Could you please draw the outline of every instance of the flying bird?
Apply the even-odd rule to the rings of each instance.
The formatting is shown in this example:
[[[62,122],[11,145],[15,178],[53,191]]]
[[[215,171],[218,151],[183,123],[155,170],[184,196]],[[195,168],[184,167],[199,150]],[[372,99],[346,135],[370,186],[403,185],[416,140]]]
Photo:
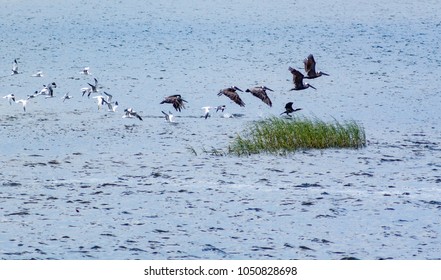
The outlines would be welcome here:
[[[93,85],[89,83],[88,82],[89,87],[85,87],[81,88],[82,96],[84,96],[87,92],[87,95],[90,99],[90,94],[98,92],[97,88],[98,84],[98,82],[96,78],[94,78],[95,84]]]
[[[97,95],[99,96],[95,96],[92,98],[97,99],[98,110],[100,110],[103,105],[108,103],[105,99],[105,97],[101,95]]]
[[[89,83],[87,84],[90,86],[91,92],[95,93],[98,92],[98,82],[96,78],[94,78],[94,83],[95,81],[94,85],[93,85]]]
[[[224,111],[226,107],[226,105],[220,105],[216,107],[216,111],[217,113],[220,109],[221,112],[225,112]]]
[[[291,91],[294,90],[302,90],[306,89],[310,87],[314,89],[317,89],[311,85],[307,83],[303,83],[304,75],[299,71],[291,67],[289,67],[289,71],[291,72],[293,76],[294,88],[291,89]]]
[[[286,103],[285,107],[285,111],[279,115],[287,114],[287,116],[291,116],[290,114],[297,111],[302,110],[302,108],[295,108],[295,109],[291,106],[293,106],[293,102],[290,102]]]
[[[185,106],[184,102],[187,103],[187,101],[183,99],[182,99],[181,95],[177,94],[178,95],[173,95],[165,97],[163,101],[159,104],[169,103],[172,104],[176,111],[180,111],[185,108]]]
[[[15,58],[13,64],[12,68],[12,72],[11,75],[19,74],[18,69],[18,64],[16,59]]]
[[[6,98],[11,106],[13,100],[14,103],[15,101],[15,96],[12,92],[11,94],[9,94],[3,97],[5,100]]]
[[[87,67],[83,68],[83,70],[79,73],[86,75],[91,75],[90,71],[90,67]]]
[[[66,100],[74,98],[72,97],[74,96],[70,96],[69,93],[65,93],[65,95],[61,98],[63,102]]]
[[[30,75],[33,77],[43,77],[44,76],[42,71],[40,71],[36,72],[37,73]]]
[[[168,122],[174,122],[174,118],[173,114],[169,111],[169,113],[168,114],[163,111],[161,111],[164,115],[165,116],[165,120]]]
[[[210,113],[210,109],[214,109],[213,107],[209,106],[203,106],[205,107],[200,108],[204,110],[204,116],[202,116],[206,119],[211,116]]]
[[[232,86],[232,87],[224,89],[219,91],[218,96],[224,95],[231,99],[233,101],[240,106],[244,108],[245,104],[242,100],[239,95],[236,91],[240,91],[243,92],[242,90],[235,86]]]
[[[329,74],[320,71],[316,72],[315,68],[316,64],[315,60],[312,54],[311,54],[306,58],[304,60],[304,67],[306,74],[306,79],[313,79],[322,76],[322,75],[329,76]]]
[[[29,99],[19,99],[21,100],[17,100],[16,103],[21,103],[24,111],[26,112],[26,108],[28,100]]]
[[[39,95],[46,95],[46,98],[54,97],[53,92],[53,88],[56,88],[57,86],[55,82],[52,82],[52,83],[46,86],[47,85],[43,85],[43,87],[38,94]]]
[[[142,121],[143,120],[141,116],[131,108],[126,108],[128,109],[124,109],[124,113],[123,118],[130,118],[135,117]]]
[[[257,86],[259,87],[254,87],[250,89],[247,89],[246,92],[249,92],[254,96],[260,99],[266,104],[271,107],[272,107],[272,103],[266,92],[267,90],[272,92],[273,90],[265,86]]]

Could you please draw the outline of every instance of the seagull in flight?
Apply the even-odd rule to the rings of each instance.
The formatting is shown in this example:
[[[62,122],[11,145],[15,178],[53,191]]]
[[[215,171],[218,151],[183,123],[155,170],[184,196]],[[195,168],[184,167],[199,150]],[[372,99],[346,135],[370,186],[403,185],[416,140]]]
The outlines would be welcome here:
[[[9,94],[3,97],[5,100],[6,98],[11,106],[13,100],[14,103],[15,101],[15,96],[12,92],[11,94]]]
[[[164,115],[165,116],[165,120],[168,122],[174,122],[174,118],[173,114],[169,111],[169,113],[168,114],[163,111],[161,111]]]
[[[211,117],[210,113],[210,109],[214,109],[214,107],[208,106],[203,106],[205,107],[200,108],[204,110],[204,116],[203,116],[206,120],[209,117]]]
[[[18,66],[17,59],[14,59],[13,65],[12,67],[12,71],[11,75],[14,75],[19,74],[18,70]]]
[[[220,109],[221,112],[225,112],[224,111],[226,107],[226,105],[220,105],[216,107],[216,111],[217,113]]]
[[[86,75],[91,75],[90,71],[90,67],[87,67],[83,68],[83,70],[79,73]]]
[[[40,71],[36,72],[37,73],[30,75],[33,77],[43,77],[44,76],[42,71]]]
[[[143,120],[141,116],[131,108],[128,108],[124,110],[124,113],[123,118],[130,118],[135,117],[142,121]]]
[[[28,100],[29,99],[19,99],[21,100],[17,100],[16,103],[21,103],[23,108],[24,112],[26,112],[26,108]]]
[[[99,91],[97,90],[98,82],[96,78],[94,78],[95,84],[93,85],[89,83],[88,82],[89,87],[87,87],[81,88],[82,96],[84,96],[87,92],[87,95],[89,98],[91,93],[95,93]]]
[[[66,94],[65,92],[65,95],[61,98],[63,102],[68,99],[72,99],[73,97],[74,96],[70,96],[68,91]]]
[[[39,95],[46,95],[46,98],[49,98],[54,97],[53,92],[53,88],[56,88],[57,86],[55,82],[53,82],[47,86],[45,84],[38,94]]]

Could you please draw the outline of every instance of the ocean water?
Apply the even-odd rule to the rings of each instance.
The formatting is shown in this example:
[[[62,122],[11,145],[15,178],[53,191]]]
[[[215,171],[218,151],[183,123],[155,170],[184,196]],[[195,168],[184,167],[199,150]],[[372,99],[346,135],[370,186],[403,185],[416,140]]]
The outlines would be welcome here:
[[[29,101],[26,112],[19,106],[0,98],[1,157],[0,182],[0,259],[435,259],[439,259],[441,203],[441,114],[440,43],[441,20],[438,1],[277,1],[111,1],[44,1],[1,1],[0,6],[0,69],[1,97],[13,92],[19,100],[52,82],[56,82],[55,98],[38,97]],[[258,155],[243,157],[214,155],[206,151],[226,148],[232,139],[253,121],[280,114],[289,100],[303,108],[299,115],[339,121],[354,120],[365,126],[368,147],[357,150],[307,150],[286,156]],[[304,57],[314,53],[318,69],[331,75],[309,81],[317,88],[291,93],[292,79],[287,67],[302,68]],[[274,90],[269,94],[274,104],[271,108],[248,93],[240,93],[247,106],[239,107],[224,96],[217,96],[218,90],[234,85],[242,89],[263,84]],[[96,100],[82,96],[80,89],[94,79],[120,104],[116,113],[97,109]],[[175,112],[170,104],[160,104],[163,96],[180,93],[188,103],[182,112]],[[214,112],[210,118],[204,120],[202,106],[224,105],[231,119]],[[137,110],[144,120],[122,118],[124,107]],[[166,123],[160,111],[173,111],[176,123]],[[10,76],[13,59],[18,61],[20,74]],[[84,67],[90,67],[92,75],[79,74]],[[62,103],[61,97],[67,92],[74,97]],[[41,69],[45,77],[39,78],[30,76]]]

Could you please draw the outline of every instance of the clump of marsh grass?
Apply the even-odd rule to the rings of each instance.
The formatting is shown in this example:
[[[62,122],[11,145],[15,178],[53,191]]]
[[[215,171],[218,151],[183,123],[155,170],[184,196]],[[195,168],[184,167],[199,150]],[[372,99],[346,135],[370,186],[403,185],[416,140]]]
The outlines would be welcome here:
[[[289,119],[273,117],[252,123],[245,131],[244,136],[238,135],[228,147],[229,153],[240,155],[246,155],[264,152],[276,154],[284,154],[303,149],[347,148],[360,148],[366,146],[365,129],[354,121],[349,121],[344,123],[340,123],[335,120],[332,122],[326,122],[316,118],[312,119],[308,119],[303,117],[294,117]]]

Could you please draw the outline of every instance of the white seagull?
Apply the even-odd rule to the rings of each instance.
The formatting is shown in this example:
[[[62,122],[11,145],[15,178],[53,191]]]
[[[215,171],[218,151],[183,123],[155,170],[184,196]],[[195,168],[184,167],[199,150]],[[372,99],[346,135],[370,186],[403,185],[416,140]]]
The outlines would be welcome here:
[[[94,96],[93,98],[97,99],[98,110],[102,109],[101,108],[104,104],[108,104],[108,102],[106,101],[104,96],[100,95],[98,96]]]
[[[63,101],[63,102],[67,99],[72,99],[73,97],[74,96],[70,96],[68,91],[66,94],[65,92],[65,95],[61,98]]]
[[[93,85],[89,83],[87,84],[91,87],[87,87],[81,88],[82,94],[83,97],[87,92],[87,95],[89,98],[91,93],[96,93],[98,92],[97,88],[98,84],[98,82],[96,78],[94,78],[95,84]]]
[[[169,113],[168,114],[163,111],[161,111],[164,115],[165,116],[165,120],[168,122],[174,122],[174,118],[173,114],[169,111]]]
[[[15,96],[12,92],[11,94],[9,94],[3,97],[3,98],[7,99],[10,105],[11,105],[13,100],[15,103]]]
[[[214,109],[215,108],[210,106],[207,106],[200,108],[204,110],[204,118],[206,119],[211,116],[210,113],[210,109]]]
[[[44,95],[47,97],[45,98],[50,98],[54,97],[53,92],[53,88],[56,88],[57,86],[55,82],[53,82],[47,86],[45,84],[38,94],[39,95]]]
[[[19,74],[18,69],[18,64],[16,59],[15,59],[12,67],[12,71],[11,75]]]
[[[83,68],[83,70],[79,73],[86,75],[91,75],[90,71],[90,67],[87,67]]]
[[[143,120],[142,117],[137,114],[132,108],[129,108],[124,110],[125,114],[124,113],[123,118],[130,118],[135,117],[142,121]]]
[[[21,100],[17,100],[16,103],[21,103],[23,107],[23,109],[26,113],[26,107],[28,100],[29,99],[19,99]]]
[[[44,76],[42,71],[40,71],[36,72],[37,73],[30,75],[33,77],[43,77]]]

